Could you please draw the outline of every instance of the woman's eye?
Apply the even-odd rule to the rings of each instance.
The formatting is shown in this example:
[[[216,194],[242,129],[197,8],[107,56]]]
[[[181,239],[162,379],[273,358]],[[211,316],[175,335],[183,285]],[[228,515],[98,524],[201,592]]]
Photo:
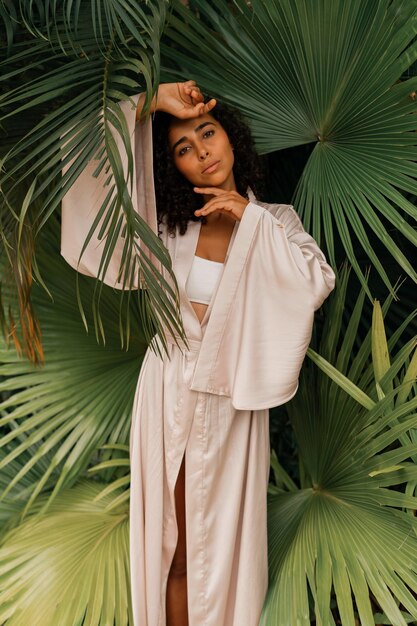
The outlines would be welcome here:
[[[213,133],[214,135],[214,130],[212,129],[210,130],[209,130],[204,133],[204,137],[211,136]]]
[[[180,155],[178,156],[182,156],[188,149],[188,146],[184,146],[186,147],[181,148],[178,153]]]

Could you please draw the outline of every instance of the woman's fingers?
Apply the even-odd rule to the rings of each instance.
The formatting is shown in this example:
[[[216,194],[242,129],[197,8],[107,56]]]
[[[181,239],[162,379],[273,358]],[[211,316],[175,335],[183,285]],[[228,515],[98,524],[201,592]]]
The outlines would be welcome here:
[[[215,107],[217,103],[215,99],[211,99],[206,103],[203,102],[203,97],[201,94],[201,100],[195,107],[195,109],[198,115],[203,115],[201,114],[207,113]]]
[[[195,81],[188,81],[184,83],[182,83],[182,87],[185,93],[186,93],[195,97],[201,96],[201,92],[199,87],[196,85]],[[181,83],[178,84],[181,85]]]
[[[205,205],[202,209],[196,210],[194,213],[196,217],[205,216],[217,212],[228,214],[236,220],[241,220],[246,206],[246,204],[223,201],[221,202],[217,201],[217,202],[209,206]]]
[[[198,193],[217,196],[222,195],[226,193],[224,190],[217,187],[213,187],[209,186],[210,187],[203,187],[205,188],[198,187],[194,187],[193,190],[197,193]]]
[[[203,100],[203,97],[200,91],[196,89],[191,89],[190,92],[192,98],[196,100],[201,101]]]
[[[207,113],[215,107],[217,103],[216,99],[212,98],[205,104],[205,108],[204,112]]]
[[[199,95],[201,95],[201,93],[200,88],[195,85],[191,85],[186,88],[188,92]]]
[[[177,117],[188,118],[198,117],[204,114],[209,112],[216,105],[216,101],[213,99],[208,102],[209,103],[200,102],[197,104],[190,107],[184,106],[181,112],[178,112]]]
[[[225,212],[233,215],[235,219],[240,220],[249,201],[243,197],[236,191],[226,191],[222,189],[214,187],[207,187],[203,188],[199,187],[194,187],[194,192],[214,196],[204,204],[205,205],[193,213],[197,216],[205,216],[216,211]]]
[[[197,104],[189,107],[185,106],[182,110],[178,112],[177,117],[186,119],[200,116],[204,111],[204,103],[199,103]]]
[[[205,214],[212,212],[220,208],[222,208],[229,211],[233,209],[232,202],[233,204],[233,198],[227,197],[222,197],[220,198],[216,198],[212,200],[205,204],[202,208],[198,210],[200,213]]]
[[[206,214],[222,208],[227,211],[232,210],[233,200],[234,202],[234,197],[227,194],[223,194],[220,196],[215,197],[210,200],[202,207],[195,212],[197,214]]]
[[[203,103],[205,108],[201,107],[197,109],[198,114],[206,113],[213,109],[217,103],[214,98],[210,99],[207,103],[204,104],[204,97],[199,87],[197,86],[195,81],[191,80],[181,84],[183,85],[184,92],[191,100],[193,105],[198,105]]]
[[[189,97],[190,97],[193,102],[193,103],[202,102],[204,98],[199,89],[194,87],[185,87],[185,94]]]

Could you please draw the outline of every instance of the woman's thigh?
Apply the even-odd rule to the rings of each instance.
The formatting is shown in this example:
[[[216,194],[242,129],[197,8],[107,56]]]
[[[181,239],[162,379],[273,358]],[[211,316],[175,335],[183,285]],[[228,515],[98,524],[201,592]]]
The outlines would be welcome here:
[[[186,573],[186,518],[185,509],[186,505],[185,500],[185,455],[184,455],[179,472],[175,488],[175,504],[178,529],[178,540],[171,569],[171,573],[181,575]]]

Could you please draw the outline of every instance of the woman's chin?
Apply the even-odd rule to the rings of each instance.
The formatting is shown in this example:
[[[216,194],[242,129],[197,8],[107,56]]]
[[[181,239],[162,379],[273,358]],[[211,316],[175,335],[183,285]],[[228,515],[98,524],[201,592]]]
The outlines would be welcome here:
[[[203,179],[197,184],[194,186],[203,187],[216,187],[221,188],[226,184],[227,179],[224,175],[219,172],[214,173],[205,175]]]

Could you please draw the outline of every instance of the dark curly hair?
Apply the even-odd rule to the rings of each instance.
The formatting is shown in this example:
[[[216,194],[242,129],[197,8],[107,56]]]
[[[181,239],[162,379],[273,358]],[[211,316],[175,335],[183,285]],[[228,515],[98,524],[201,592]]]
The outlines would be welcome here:
[[[166,113],[159,111],[155,113],[153,125],[153,150],[154,154],[153,163],[158,223],[158,227],[164,221],[170,234],[175,235],[178,226],[180,235],[186,234],[188,221],[201,221],[204,225],[207,221],[206,216],[196,217],[193,212],[205,204],[202,197],[193,191],[193,185],[178,171],[172,159],[168,139],[168,131],[172,116]],[[255,149],[251,132],[241,113],[236,109],[222,103],[219,103],[210,111],[210,115],[219,122],[226,132],[234,149],[234,162],[233,173],[238,193],[246,198],[248,185],[256,196],[261,195],[263,179],[259,157]]]

